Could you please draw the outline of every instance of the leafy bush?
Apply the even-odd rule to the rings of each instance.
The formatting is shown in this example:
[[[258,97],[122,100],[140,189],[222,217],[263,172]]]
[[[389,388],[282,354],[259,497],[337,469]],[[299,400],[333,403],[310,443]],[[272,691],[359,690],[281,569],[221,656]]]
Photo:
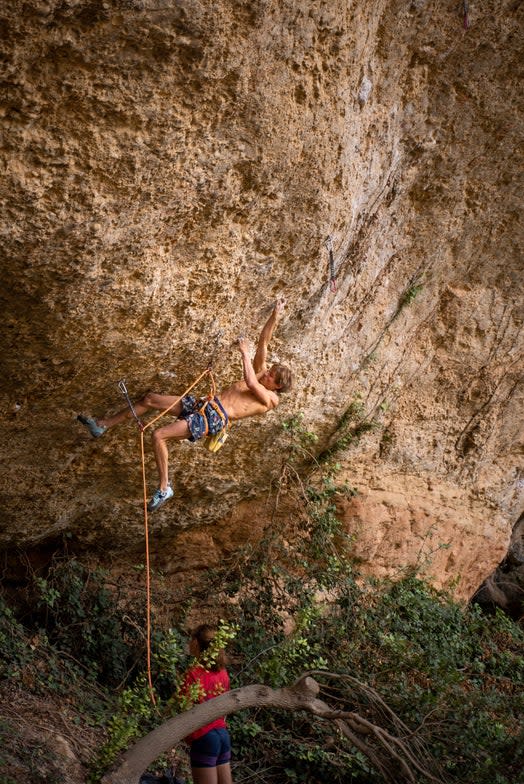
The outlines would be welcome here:
[[[91,569],[74,558],[70,559],[57,557],[43,574],[30,573],[26,590],[27,602],[31,609],[22,616],[23,623],[29,629],[39,629],[43,631],[54,648],[72,657],[102,684],[117,685],[125,680],[144,647],[143,628],[143,603],[130,605],[129,599],[123,599],[117,586],[110,586],[108,573],[101,569]]]
[[[13,612],[7,605],[4,600],[0,597],[0,679],[6,678],[15,679],[19,678],[22,670],[31,660],[33,656],[30,646],[27,643],[25,637],[25,631],[16,619]]]
[[[485,619],[477,609],[462,609],[444,594],[435,591],[413,576],[394,584],[357,588],[352,580],[338,590],[312,624],[301,626],[288,638],[283,635],[269,653],[248,651],[263,679],[279,684],[290,681],[312,666],[312,656],[321,651],[324,669],[340,674],[348,674],[377,689],[385,701],[409,727],[420,729],[426,748],[439,765],[444,781],[477,784],[516,784],[524,759],[524,733],[520,722],[524,709],[523,631],[504,616]],[[257,716],[258,734],[243,748],[242,718],[235,717],[232,730],[239,732],[244,766],[251,770],[265,768],[271,759],[289,772],[289,781],[327,780],[334,782],[370,782],[383,780],[340,737],[335,742],[336,752],[329,749],[333,728],[319,727],[311,718],[260,712]],[[366,699],[343,683],[332,682],[320,672],[316,674],[326,702],[373,717]],[[299,629],[299,657],[288,653],[298,651],[293,640]],[[260,617],[264,610],[259,607],[256,614]],[[273,781],[267,771],[265,781]]]

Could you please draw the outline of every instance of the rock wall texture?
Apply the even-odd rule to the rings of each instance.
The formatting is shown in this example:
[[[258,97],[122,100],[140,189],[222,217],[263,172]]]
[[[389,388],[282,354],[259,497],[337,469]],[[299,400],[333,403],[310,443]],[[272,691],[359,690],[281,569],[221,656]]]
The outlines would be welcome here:
[[[237,379],[242,369],[233,341],[242,332],[254,340],[277,295],[285,294],[289,308],[272,345],[272,358],[292,364],[298,383],[276,413],[236,425],[227,444],[216,456],[184,442],[171,450],[177,498],[151,519],[153,555],[176,572],[195,568],[187,552],[212,551],[219,560],[242,540],[233,521],[251,519],[254,530],[264,526],[259,504],[279,476],[283,418],[302,411],[322,450],[337,442],[341,417],[350,407],[375,426],[337,454],[346,477],[360,492],[343,510],[365,568],[385,574],[403,567],[435,549],[429,571],[440,585],[458,584],[459,595],[470,595],[506,552],[512,527],[524,504],[522,403],[523,338],[522,199],[522,93],[520,84],[523,5],[513,0],[471,2],[467,30],[458,4],[427,1],[241,0],[17,0],[2,4],[2,243],[4,248],[2,409],[2,547],[39,546],[65,534],[86,549],[133,559],[143,546],[140,462],[137,430],[131,423],[92,441],[75,421],[76,413],[115,411],[124,403],[115,383],[124,376],[131,394],[182,391],[212,358],[221,385]],[[332,236],[338,286],[330,290],[325,238]],[[149,490],[156,486],[151,451],[147,453]]]

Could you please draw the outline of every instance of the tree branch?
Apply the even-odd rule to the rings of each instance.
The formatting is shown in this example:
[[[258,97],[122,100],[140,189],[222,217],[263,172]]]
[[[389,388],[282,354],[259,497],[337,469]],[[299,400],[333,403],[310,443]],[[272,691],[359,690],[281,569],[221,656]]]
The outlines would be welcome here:
[[[137,784],[141,775],[153,761],[192,732],[222,716],[252,707],[268,707],[294,711],[304,710],[320,718],[333,721],[356,748],[366,755],[372,765],[389,779],[384,752],[390,760],[394,759],[401,770],[395,781],[415,782],[414,769],[433,782],[439,781],[420,765],[406,743],[391,735],[354,712],[335,710],[318,698],[320,685],[307,673],[288,688],[275,689],[259,684],[242,687],[218,696],[168,720],[140,740],[123,754],[116,768],[102,778],[102,784]],[[375,741],[376,749],[368,740]]]

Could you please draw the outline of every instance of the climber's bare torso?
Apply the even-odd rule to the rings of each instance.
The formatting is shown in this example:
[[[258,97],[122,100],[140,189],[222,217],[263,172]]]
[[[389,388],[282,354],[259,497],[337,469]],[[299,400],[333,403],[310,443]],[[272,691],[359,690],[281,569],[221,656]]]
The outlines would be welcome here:
[[[249,389],[245,380],[238,381],[221,393],[219,398],[231,421],[264,414],[278,406],[279,400],[278,394],[272,389],[273,381],[269,371],[265,370],[257,374],[257,381],[262,389],[257,390],[257,394]]]

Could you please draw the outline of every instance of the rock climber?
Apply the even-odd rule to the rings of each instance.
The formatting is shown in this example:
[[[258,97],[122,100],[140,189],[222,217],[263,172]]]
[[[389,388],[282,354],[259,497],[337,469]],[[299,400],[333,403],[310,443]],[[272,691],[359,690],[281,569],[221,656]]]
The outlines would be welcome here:
[[[205,435],[214,435],[227,426],[228,422],[267,413],[277,407],[280,394],[290,390],[292,383],[292,375],[289,368],[277,363],[267,369],[267,349],[275,328],[283,313],[285,306],[285,299],[279,299],[261,332],[253,361],[251,361],[249,344],[242,336],[237,341],[243,364],[243,378],[226,389],[217,397],[210,400],[196,400],[191,394],[181,398],[171,410],[177,421],[155,429],[152,434],[154,453],[159,476],[159,486],[148,504],[148,511],[155,511],[175,494],[169,480],[167,441],[171,439],[197,441]],[[98,438],[111,428],[127,420],[134,414],[127,408],[113,415],[96,419],[88,416],[79,415],[78,420],[87,427],[93,437]],[[178,396],[166,395],[149,392],[133,406],[138,417],[151,409],[165,410],[176,401]]]

